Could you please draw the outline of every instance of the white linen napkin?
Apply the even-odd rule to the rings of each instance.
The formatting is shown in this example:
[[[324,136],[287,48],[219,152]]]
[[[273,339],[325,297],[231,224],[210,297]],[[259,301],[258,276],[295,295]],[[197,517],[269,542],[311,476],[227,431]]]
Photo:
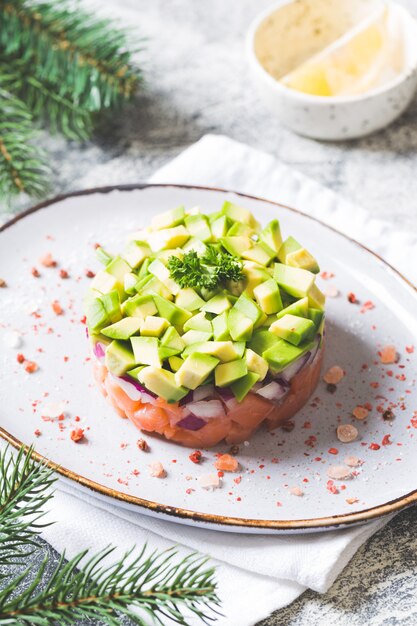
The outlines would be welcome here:
[[[44,530],[43,537],[57,550],[70,556],[87,547],[97,550],[111,542],[122,552],[134,544],[140,545],[147,541],[150,549],[161,549],[177,544],[181,555],[192,549],[210,555],[217,568],[219,591],[225,616],[218,621],[223,626],[251,626],[274,611],[290,603],[307,588],[324,593],[361,545],[387,522],[387,518],[362,526],[338,531],[290,536],[277,536],[233,534],[194,528],[155,519],[114,506],[76,491],[66,483],[60,483],[48,519],[58,522]],[[369,218],[363,210],[346,202],[329,190],[278,162],[271,156],[224,137],[208,135],[193,145],[152,177],[152,182],[188,183],[217,186],[261,196],[294,206],[316,216],[359,240],[383,255],[412,279],[417,281],[417,268],[411,261],[417,247],[417,235],[396,230],[393,225]],[[92,170],[83,182],[92,185],[106,181],[113,166],[111,162]],[[198,624],[194,619],[189,624]]]

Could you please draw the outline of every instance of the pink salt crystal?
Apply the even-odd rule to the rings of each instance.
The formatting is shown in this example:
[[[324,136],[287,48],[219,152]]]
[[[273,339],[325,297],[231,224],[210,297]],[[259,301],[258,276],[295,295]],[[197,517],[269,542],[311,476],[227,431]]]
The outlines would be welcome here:
[[[395,346],[391,345],[388,345],[384,347],[379,351],[380,361],[383,364],[391,364],[396,362],[397,360],[397,352]]]
[[[337,384],[341,381],[345,374],[343,369],[336,365],[330,368],[326,373],[323,378],[324,381],[329,384]]]
[[[352,413],[354,417],[358,420],[363,420],[368,416],[369,412],[367,408],[358,405],[358,406],[353,409]]]
[[[205,489],[214,489],[219,487],[220,483],[220,479],[217,473],[211,473],[210,474],[206,474],[202,475],[198,478],[198,482],[201,487]]]
[[[150,475],[157,478],[162,478],[166,476],[166,472],[163,466],[160,462],[157,461],[152,463],[148,466]]]
[[[300,488],[296,486],[290,489],[290,493],[295,496],[302,497],[304,494],[303,490]]]
[[[328,467],[327,473],[328,477],[335,480],[343,480],[347,479],[351,477],[351,472],[349,468],[345,466],[341,465],[333,465]]]
[[[332,285],[333,286],[329,286],[323,289],[322,290],[325,296],[328,297],[332,298],[336,298],[339,294],[340,293],[338,289]]]
[[[344,443],[349,443],[355,440],[358,436],[358,431],[353,425],[347,424],[342,424],[337,427],[337,436],[339,440]]]
[[[350,467],[356,467],[362,464],[361,460],[358,457],[354,456],[347,456],[344,460],[345,464],[349,466]]]

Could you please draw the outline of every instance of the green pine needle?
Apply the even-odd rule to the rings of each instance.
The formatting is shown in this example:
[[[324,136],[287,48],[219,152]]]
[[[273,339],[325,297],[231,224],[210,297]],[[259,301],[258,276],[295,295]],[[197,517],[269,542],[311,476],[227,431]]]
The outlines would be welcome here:
[[[206,568],[207,560],[194,553],[179,561],[175,549],[150,553],[145,545],[140,551],[132,549],[110,565],[105,564],[114,554],[115,548],[109,547],[92,556],[85,550],[66,562],[64,554],[51,573],[46,556],[39,568],[28,567],[14,577],[0,577],[0,626],[42,626],[74,624],[81,619],[92,619],[111,626],[120,626],[122,615],[130,618],[133,623],[143,626],[157,622],[162,626],[166,617],[181,625],[187,626],[187,615],[197,616],[205,625],[213,622],[220,613],[213,568]],[[41,525],[44,504],[52,497],[50,489],[56,479],[46,467],[34,461],[22,450],[14,457],[7,448],[0,456],[0,566],[22,562],[36,543],[34,534]]]
[[[0,198],[9,198],[20,193],[25,193],[32,196],[39,197],[46,194],[49,189],[48,181],[49,170],[43,152],[34,145],[33,141],[36,136],[31,113],[23,102],[3,88],[3,78],[0,74]]]

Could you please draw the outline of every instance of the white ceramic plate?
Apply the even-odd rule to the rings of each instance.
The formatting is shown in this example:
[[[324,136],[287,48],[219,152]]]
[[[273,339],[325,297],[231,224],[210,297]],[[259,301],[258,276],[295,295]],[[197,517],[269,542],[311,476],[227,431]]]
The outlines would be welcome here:
[[[417,292],[395,271],[364,248],[317,221],[288,208],[258,199],[219,190],[171,186],[142,186],[97,190],[64,197],[37,207],[4,226],[0,235],[0,275],[9,285],[0,291],[0,359],[2,436],[15,445],[35,443],[36,452],[58,466],[64,480],[114,504],[174,521],[239,532],[296,532],[341,527],[388,514],[416,501],[417,391],[415,386],[417,347]],[[216,453],[228,451],[226,444],[204,452],[204,462],[198,466],[189,460],[190,449],[147,436],[152,451],[144,454],[135,444],[141,433],[127,420],[120,419],[94,386],[82,315],[82,297],[89,284],[85,269],[99,269],[94,253],[95,241],[112,251],[119,251],[129,231],[145,225],[155,213],[183,204],[189,207],[198,204],[208,211],[217,210],[226,198],[239,203],[253,211],[262,222],[279,217],[285,235],[291,234],[306,244],[320,261],[321,269],[335,274],[333,278],[320,281],[322,288],[339,291],[338,297],[328,297],[327,349],[324,370],[337,363],[347,372],[333,395],[322,381],[312,402],[297,415],[293,431],[259,432],[249,445],[241,445],[238,457],[242,470],[237,474],[225,474],[220,488],[209,493],[198,486],[197,476],[212,472]],[[347,456],[355,456],[364,461],[350,480],[336,481],[329,489],[327,471],[330,465],[341,465]],[[334,431],[339,423],[355,424],[360,438],[349,445],[339,442]],[[377,350],[394,343],[401,358],[395,365],[381,365]],[[65,402],[65,419],[42,420],[43,408],[52,402]],[[147,465],[159,459],[168,471],[165,479],[150,478]],[[368,402],[373,406],[366,421],[356,421],[351,414],[354,407]],[[38,371],[29,375],[16,358],[18,352],[39,365]],[[48,252],[58,261],[58,268],[43,268],[38,259]],[[72,429],[84,427],[87,440],[77,444],[70,439]],[[65,313],[57,317],[50,306],[57,299]],[[381,411],[392,407],[394,420],[384,421]],[[346,297],[352,291],[361,303],[352,305]],[[300,487],[304,496],[291,495],[291,487]],[[68,270],[70,278],[61,280],[58,269]],[[35,265],[42,274],[36,279],[30,272]],[[363,305],[370,300],[375,306],[364,311]],[[10,347],[19,336],[21,347]]]

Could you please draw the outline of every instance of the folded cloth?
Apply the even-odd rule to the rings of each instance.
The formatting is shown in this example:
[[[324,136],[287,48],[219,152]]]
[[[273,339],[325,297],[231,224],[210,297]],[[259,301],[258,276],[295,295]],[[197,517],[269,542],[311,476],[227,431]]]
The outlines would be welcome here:
[[[43,536],[55,549],[70,556],[87,547],[97,550],[111,542],[122,552],[134,544],[141,545],[146,541],[151,549],[163,549],[176,544],[181,555],[196,550],[210,556],[216,566],[219,592],[225,617],[218,619],[221,626],[249,626],[291,602],[307,588],[325,592],[361,545],[387,522],[387,518],[361,526],[337,531],[282,536],[235,534],[190,527],[147,517],[101,500],[76,490],[65,482],[60,482],[48,518],[58,523],[44,529]],[[207,135],[153,175],[151,182],[165,182],[210,185],[261,196],[293,206],[317,217],[369,246],[384,256],[412,279],[417,281],[417,269],[410,256],[417,246],[417,235],[396,230],[393,225],[369,218],[364,210],[345,201],[329,190],[278,162],[271,156],[224,137]],[[99,184],[112,162],[100,167],[95,177],[93,170],[88,177],[88,185]],[[198,624],[198,620],[190,619],[190,624]]]

